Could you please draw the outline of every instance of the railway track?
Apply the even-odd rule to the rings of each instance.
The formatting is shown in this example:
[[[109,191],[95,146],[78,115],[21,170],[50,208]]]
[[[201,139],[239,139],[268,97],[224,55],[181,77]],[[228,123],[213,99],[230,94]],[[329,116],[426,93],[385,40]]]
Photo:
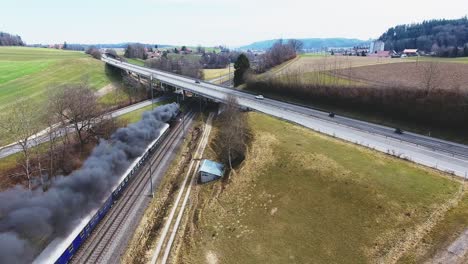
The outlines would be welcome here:
[[[213,117],[213,113],[210,114],[205,125],[201,139],[194,155],[190,163],[181,187],[179,190],[178,194],[170,213],[165,223],[153,254],[151,261],[152,264],[161,263],[167,263],[171,252],[172,246],[174,241],[188,201],[192,187],[196,183],[197,177],[197,168],[198,168],[210,135],[211,129],[211,124]]]
[[[111,243],[116,239],[117,235],[121,230],[121,228],[131,214],[136,204],[139,200],[144,198],[143,194],[150,179],[150,171],[154,172],[154,168],[159,165],[162,160],[171,146],[184,131],[183,126],[191,122],[194,116],[194,112],[191,112],[186,115],[184,122],[179,122],[172,130],[167,137],[156,150],[156,152],[150,157],[150,161],[142,169],[132,180],[126,190],[99,224],[87,241],[73,257],[72,263],[102,263],[106,261],[103,258],[108,251]]]

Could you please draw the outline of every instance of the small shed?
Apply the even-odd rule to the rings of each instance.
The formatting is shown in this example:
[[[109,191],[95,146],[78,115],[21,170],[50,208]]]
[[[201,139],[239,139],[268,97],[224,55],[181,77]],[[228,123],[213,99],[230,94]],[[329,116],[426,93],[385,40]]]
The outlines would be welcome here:
[[[205,183],[216,180],[222,177],[224,173],[224,165],[210,160],[204,159],[201,163],[199,170],[200,180],[201,183]]]

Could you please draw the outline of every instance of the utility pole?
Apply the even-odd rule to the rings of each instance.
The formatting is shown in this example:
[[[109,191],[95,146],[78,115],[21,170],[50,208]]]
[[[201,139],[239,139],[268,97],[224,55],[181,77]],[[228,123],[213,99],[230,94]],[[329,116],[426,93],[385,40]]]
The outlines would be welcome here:
[[[152,199],[154,195],[153,189],[152,176],[152,165],[154,164],[151,164],[151,156],[152,155],[148,154],[149,164],[149,175],[150,173],[149,177],[150,189],[150,195],[149,195]],[[146,135],[147,139],[150,139],[150,134],[149,131]]]
[[[151,100],[152,110],[154,110],[154,98],[153,83],[153,76],[151,73],[150,78],[150,82],[151,96]]]
[[[186,112],[182,111],[182,115],[183,129],[183,138],[185,138],[185,113]]]
[[[149,171],[150,175],[149,179],[150,183],[150,197],[153,198],[154,196],[153,186],[152,181],[152,168],[151,159],[150,157]]]

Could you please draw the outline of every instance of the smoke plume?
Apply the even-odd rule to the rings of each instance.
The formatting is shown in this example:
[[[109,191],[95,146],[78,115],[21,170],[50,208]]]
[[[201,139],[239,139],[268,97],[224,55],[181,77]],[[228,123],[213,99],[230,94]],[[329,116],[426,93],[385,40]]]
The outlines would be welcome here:
[[[91,210],[99,207],[103,199],[111,194],[111,189],[135,158],[142,154],[150,142],[154,140],[161,130],[164,124],[177,114],[179,106],[175,103],[159,107],[152,111],[145,112],[141,121],[119,129],[112,135],[110,140],[101,140],[80,169],[75,171],[68,176],[59,176],[55,178],[50,189],[46,193],[39,189],[31,192],[20,185],[0,193],[0,263],[30,263],[40,250],[40,245],[57,237],[63,236],[78,223],[80,218],[88,214]]]

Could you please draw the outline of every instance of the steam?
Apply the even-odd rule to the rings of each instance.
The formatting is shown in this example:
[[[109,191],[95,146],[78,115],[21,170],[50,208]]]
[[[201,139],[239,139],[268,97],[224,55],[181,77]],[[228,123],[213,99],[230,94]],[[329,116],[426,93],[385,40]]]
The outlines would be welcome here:
[[[39,190],[31,192],[21,186],[17,186],[4,192],[0,193],[0,263],[26,263],[31,262],[40,249],[40,245],[54,237],[64,236],[68,230],[78,223],[80,218],[86,216],[91,210],[100,206],[103,199],[111,194],[111,189],[135,158],[141,155],[147,147],[159,134],[164,124],[177,114],[179,105],[172,103],[144,113],[142,120],[125,128],[118,129],[111,137],[109,141],[101,140],[80,169],[75,171],[69,176],[58,176],[54,181],[50,189],[46,193]]]

